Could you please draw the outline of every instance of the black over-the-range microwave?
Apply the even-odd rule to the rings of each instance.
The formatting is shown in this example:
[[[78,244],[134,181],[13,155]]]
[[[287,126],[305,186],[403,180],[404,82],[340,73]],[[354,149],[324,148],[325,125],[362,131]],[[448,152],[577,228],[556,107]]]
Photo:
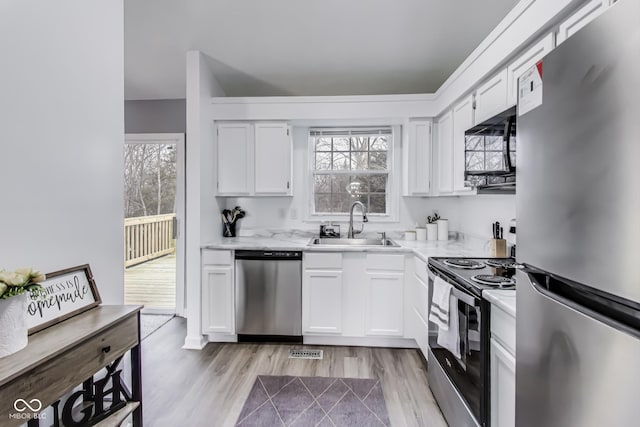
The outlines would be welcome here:
[[[515,194],[516,184],[516,170],[515,166],[516,144],[516,107],[513,107],[465,131],[465,186],[475,187],[479,194]]]

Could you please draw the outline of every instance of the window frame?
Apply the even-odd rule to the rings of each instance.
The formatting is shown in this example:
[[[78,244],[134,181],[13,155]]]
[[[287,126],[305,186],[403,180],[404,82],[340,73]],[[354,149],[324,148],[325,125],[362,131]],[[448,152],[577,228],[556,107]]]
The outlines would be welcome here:
[[[312,136],[311,132],[315,130],[340,131],[345,131],[345,135],[350,131],[360,131],[390,128],[390,139],[387,151],[387,169],[383,172],[387,175],[386,200],[386,213],[367,213],[370,222],[398,222],[398,210],[400,190],[400,151],[402,134],[400,125],[387,125],[359,126],[341,126],[337,127],[327,126],[315,126],[307,128],[307,171],[306,176],[308,193],[307,198],[307,210],[306,221],[311,222],[332,221],[336,222],[349,220],[349,213],[335,213],[315,212],[315,205],[314,178],[316,174],[315,163],[315,142],[316,136]],[[384,173],[371,169],[358,171],[350,170],[328,170],[326,175],[330,176],[334,175],[376,175]]]

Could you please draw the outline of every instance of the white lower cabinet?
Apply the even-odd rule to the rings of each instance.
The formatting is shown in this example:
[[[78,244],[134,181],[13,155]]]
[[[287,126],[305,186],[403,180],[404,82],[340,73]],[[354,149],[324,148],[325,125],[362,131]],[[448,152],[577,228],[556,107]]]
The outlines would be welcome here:
[[[515,374],[516,364],[515,357],[502,345],[493,336],[490,341],[491,379],[491,427],[511,427],[515,426],[515,414],[516,384]]]
[[[319,270],[305,269],[303,276],[303,289],[302,293],[303,303],[302,310],[303,316],[302,323],[303,333],[326,334],[338,334],[342,333],[343,287],[342,272],[337,270]]]
[[[342,253],[330,252],[324,253],[310,252],[305,254],[303,262],[302,320],[303,334],[309,336],[340,336],[342,340],[355,339],[404,338],[404,280],[405,254],[359,253],[350,252]]]
[[[367,283],[365,289],[365,335],[372,336],[403,336],[404,311],[403,309],[404,291],[404,273],[390,273],[368,272],[366,276]]]
[[[427,263],[418,257],[414,257],[414,267],[415,271],[413,276],[412,285],[412,302],[411,313],[413,317],[412,323],[413,325],[413,333],[412,338],[414,338],[425,359],[428,359],[428,342],[429,334],[428,327],[429,303],[428,299],[429,295],[429,281],[427,271]]]
[[[227,334],[235,334],[233,265],[203,265],[202,270],[202,326],[204,334],[216,333]]]
[[[516,341],[516,317],[496,305],[492,304],[491,309],[490,322],[491,328],[490,351],[491,423],[491,427],[515,427],[515,409],[516,389],[515,377],[516,361],[515,357]]]

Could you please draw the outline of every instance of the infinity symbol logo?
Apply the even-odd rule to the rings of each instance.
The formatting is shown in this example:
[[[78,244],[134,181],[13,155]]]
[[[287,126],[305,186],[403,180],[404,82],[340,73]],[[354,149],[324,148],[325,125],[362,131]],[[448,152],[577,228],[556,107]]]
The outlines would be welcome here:
[[[28,408],[32,412],[39,412],[42,407],[42,402],[38,399],[31,399],[28,403],[26,400],[19,398],[14,403],[14,409],[19,412],[25,412]]]

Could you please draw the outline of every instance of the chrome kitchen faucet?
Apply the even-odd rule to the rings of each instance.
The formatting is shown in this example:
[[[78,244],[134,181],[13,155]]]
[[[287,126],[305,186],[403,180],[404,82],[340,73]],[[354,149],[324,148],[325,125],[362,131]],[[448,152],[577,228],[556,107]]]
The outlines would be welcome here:
[[[351,205],[350,212],[350,217],[348,233],[347,238],[354,238],[355,234],[361,234],[364,228],[364,223],[369,221],[366,214],[367,212],[365,205],[361,201],[356,201]],[[358,204],[361,208],[362,214],[363,219],[362,220],[363,224],[360,230],[354,230],[353,223],[353,217],[354,209]]]

